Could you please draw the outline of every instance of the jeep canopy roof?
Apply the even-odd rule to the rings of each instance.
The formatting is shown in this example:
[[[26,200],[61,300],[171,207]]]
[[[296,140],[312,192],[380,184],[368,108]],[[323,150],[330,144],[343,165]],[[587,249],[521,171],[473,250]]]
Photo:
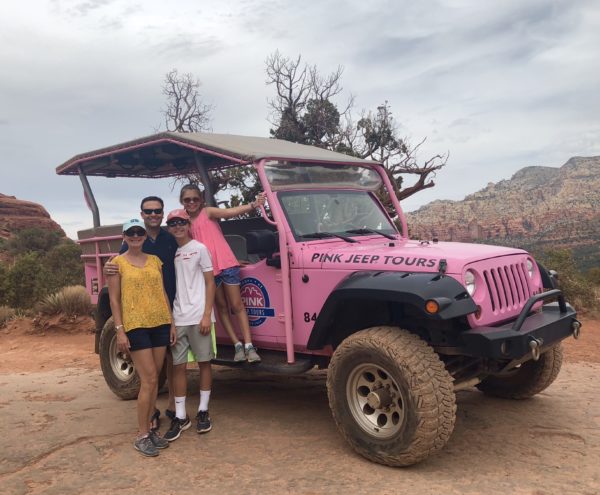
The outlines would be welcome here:
[[[165,132],[77,155],[58,167],[55,172],[60,175],[78,175],[82,173],[87,176],[155,178],[174,176],[197,171],[200,167],[208,169],[237,164],[248,164],[261,159],[276,159],[290,161],[313,162],[323,162],[331,164],[349,163],[375,165],[374,161],[361,159],[319,148],[275,139],[224,134]]]

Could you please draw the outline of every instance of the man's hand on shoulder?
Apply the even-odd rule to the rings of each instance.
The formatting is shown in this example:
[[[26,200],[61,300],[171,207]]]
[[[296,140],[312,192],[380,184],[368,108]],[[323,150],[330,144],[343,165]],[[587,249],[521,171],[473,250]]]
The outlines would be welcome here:
[[[113,261],[116,256],[111,256],[107,261],[104,266],[103,269],[103,274],[106,278],[107,277],[119,274],[119,266],[115,263],[113,263]]]

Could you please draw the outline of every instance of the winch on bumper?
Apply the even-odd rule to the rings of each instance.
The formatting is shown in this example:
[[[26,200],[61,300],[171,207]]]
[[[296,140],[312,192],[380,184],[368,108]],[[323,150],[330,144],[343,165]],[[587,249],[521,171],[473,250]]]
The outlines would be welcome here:
[[[466,354],[477,357],[507,360],[520,360],[528,357],[537,360],[543,351],[553,346],[565,338],[572,335],[576,339],[579,335],[580,324],[576,317],[576,312],[570,305],[566,303],[560,290],[556,289],[530,297],[515,321],[498,327],[480,327],[462,332],[460,335]],[[540,301],[558,297],[558,302],[549,303],[542,306],[540,311],[531,314],[533,306]]]

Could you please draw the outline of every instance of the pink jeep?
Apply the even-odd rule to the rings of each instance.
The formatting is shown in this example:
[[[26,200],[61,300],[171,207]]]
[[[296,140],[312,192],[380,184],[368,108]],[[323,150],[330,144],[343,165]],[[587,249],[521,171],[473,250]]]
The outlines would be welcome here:
[[[263,359],[261,364],[234,363],[232,346],[223,329],[217,328],[218,364],[282,374],[298,374],[317,367],[328,368],[327,387],[331,412],[341,433],[356,451],[372,461],[400,467],[418,462],[445,446],[453,430],[456,412],[455,391],[475,385],[486,394],[517,399],[533,396],[548,387],[558,375],[562,360],[561,339],[580,334],[575,312],[555,287],[553,277],[525,251],[511,248],[408,239],[406,220],[382,165],[317,148],[269,139],[215,134],[187,134],[166,132],[76,156],[57,168],[58,175],[79,175],[93,212],[94,228],[80,232],[87,286],[96,305],[96,347],[106,382],[114,393],[124,399],[137,397],[138,379],[129,357],[118,352],[101,264],[121,246],[120,226],[100,226],[98,209],[86,177],[164,177],[195,173],[203,178],[208,203],[212,202],[211,174],[223,168],[252,167],[268,199],[270,215],[222,222],[221,227],[238,258],[247,262],[242,271],[242,291],[254,337]],[[385,189],[391,197],[396,211],[391,219],[376,195]]]

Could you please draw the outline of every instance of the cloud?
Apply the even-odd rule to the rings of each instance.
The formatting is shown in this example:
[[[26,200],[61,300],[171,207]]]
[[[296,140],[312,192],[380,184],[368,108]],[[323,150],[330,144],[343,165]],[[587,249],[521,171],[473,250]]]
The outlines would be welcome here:
[[[77,0],[50,0],[54,12],[71,17],[85,17],[101,9],[114,3],[116,0],[87,0],[83,1]]]
[[[351,92],[356,98],[355,114],[388,100],[403,133],[414,143],[428,136],[418,155],[421,159],[450,150],[450,163],[437,175],[437,186],[412,198],[408,204],[418,205],[435,198],[459,199],[493,181],[509,177],[521,167],[534,164],[560,166],[572,155],[600,154],[600,91],[600,69],[598,62],[600,4],[587,0],[505,0],[499,3],[463,0],[294,2],[283,0],[235,0],[231,2],[182,0],[169,4],[156,0],[133,3],[107,0],[49,0],[38,10],[13,2],[0,19],[0,66],[4,67],[0,83],[2,192],[42,203],[59,221],[74,222],[79,214],[82,228],[89,225],[90,214],[83,208],[79,180],[55,176],[53,168],[75,154],[151,133],[161,120],[163,75],[174,67],[195,74],[202,81],[201,95],[215,106],[213,127],[214,131],[268,136],[267,101],[274,88],[265,86],[264,61],[276,48],[291,58],[301,53],[306,62],[317,65],[324,74],[344,65],[342,102]],[[97,188],[103,221],[121,221],[120,212],[137,212],[137,192],[155,188],[147,183],[103,180],[92,183]],[[174,195],[167,186],[160,191],[167,198]]]

